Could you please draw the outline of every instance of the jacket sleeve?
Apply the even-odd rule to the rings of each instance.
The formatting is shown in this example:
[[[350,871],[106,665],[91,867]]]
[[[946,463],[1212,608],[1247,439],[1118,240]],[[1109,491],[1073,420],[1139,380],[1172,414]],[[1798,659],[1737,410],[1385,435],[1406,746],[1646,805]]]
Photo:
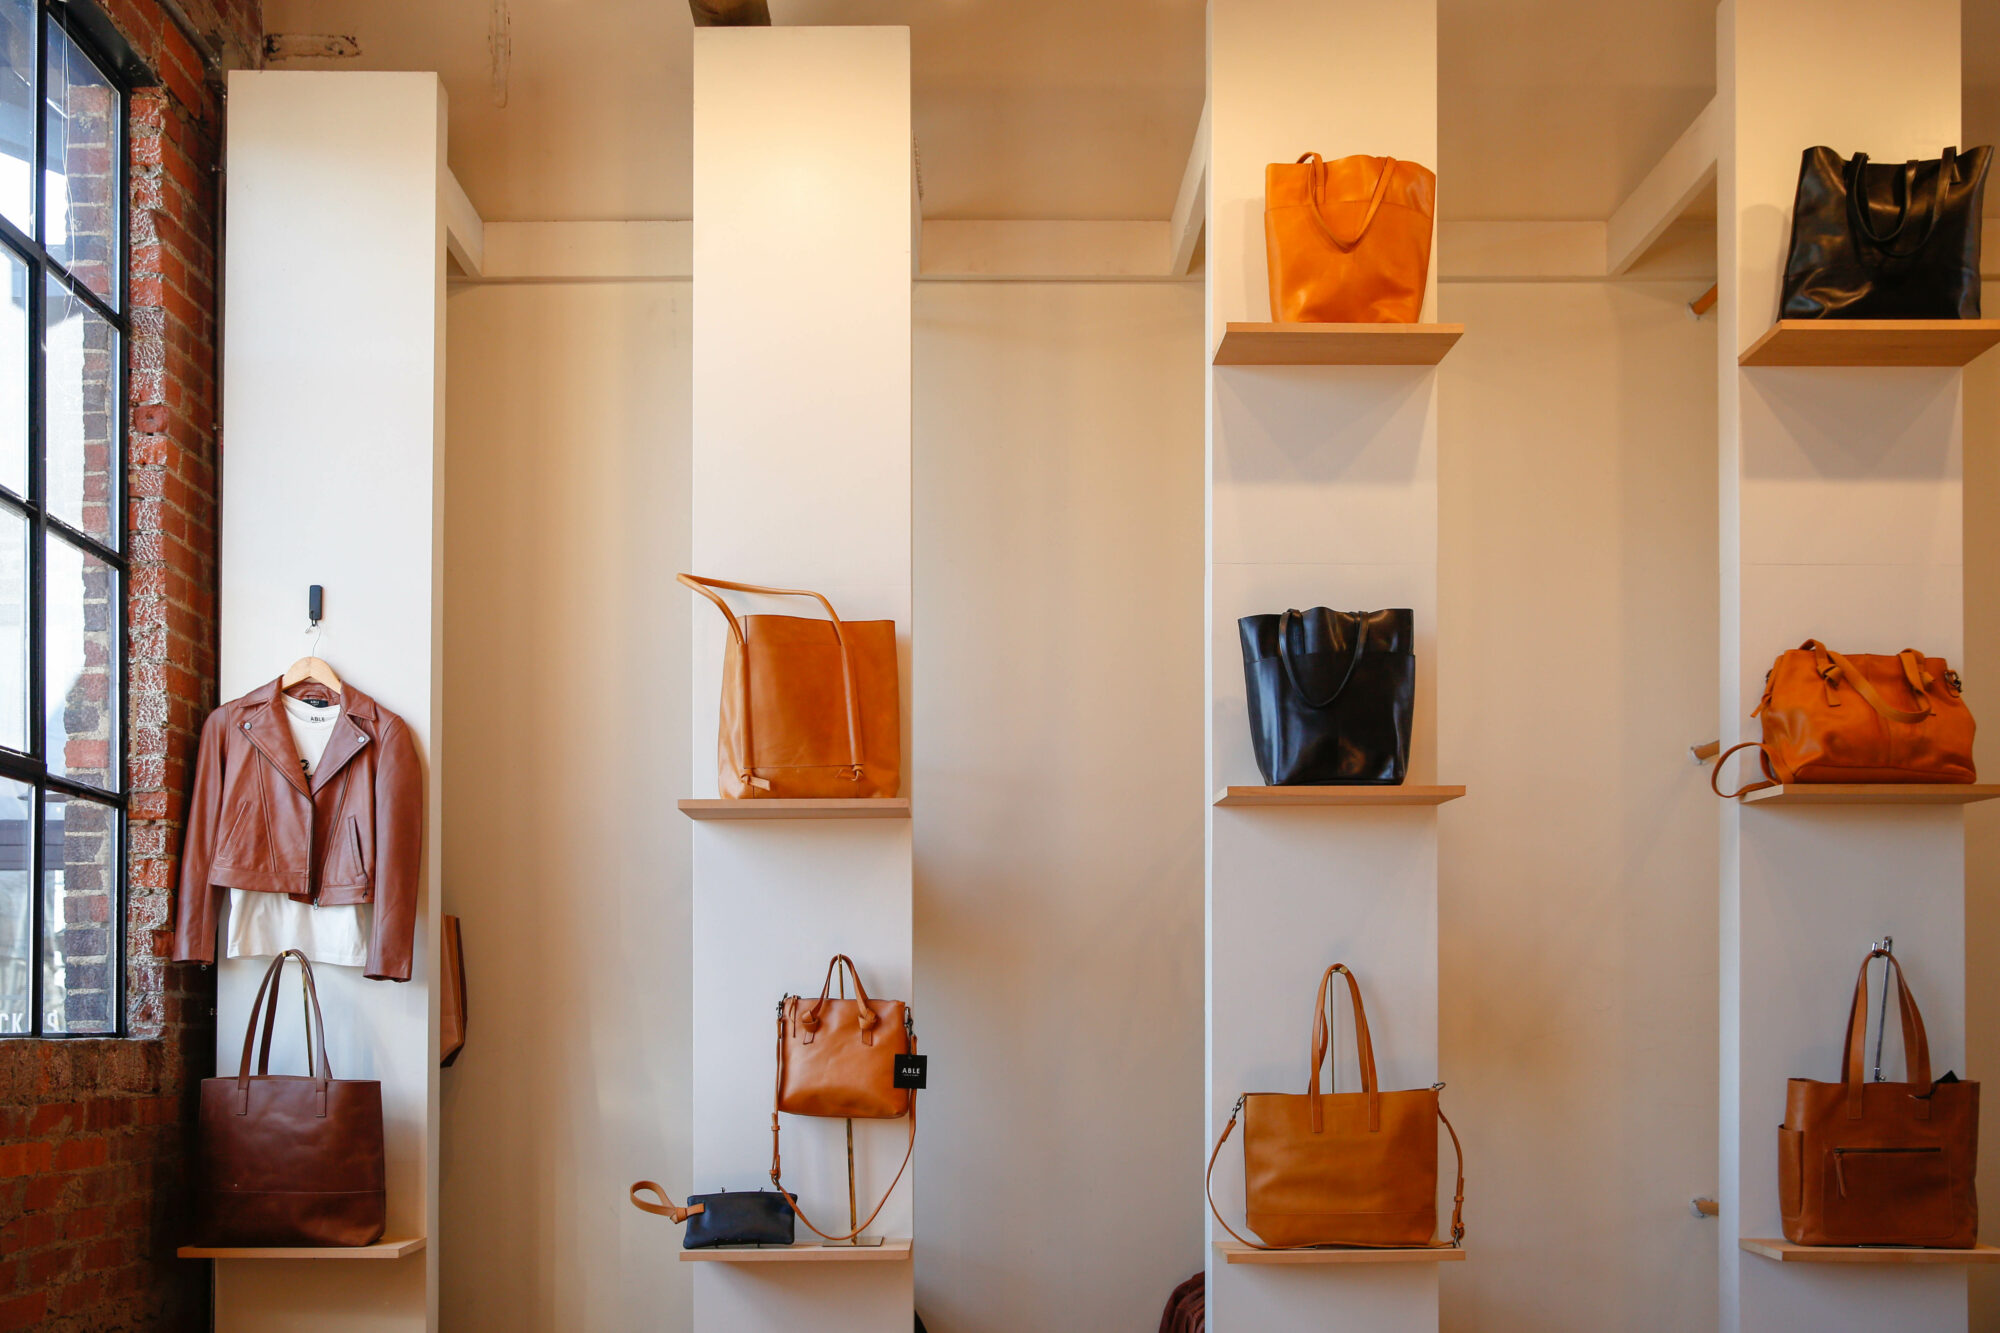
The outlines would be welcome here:
[[[401,719],[392,716],[383,730],[376,765],[374,801],[374,897],[371,941],[366,975],[369,979],[407,981],[411,975],[426,818],[425,791],[421,763],[408,727]]]
[[[179,871],[173,960],[214,963],[216,957],[217,907],[220,891],[211,884],[211,871],[221,815],[227,736],[224,712],[218,708],[206,720],[198,745],[194,786],[189,802]]]

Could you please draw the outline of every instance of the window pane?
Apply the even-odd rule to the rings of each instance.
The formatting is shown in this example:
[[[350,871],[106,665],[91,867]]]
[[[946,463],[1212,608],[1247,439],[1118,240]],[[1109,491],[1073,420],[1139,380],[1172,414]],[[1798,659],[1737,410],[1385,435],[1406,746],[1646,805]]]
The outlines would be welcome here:
[[[35,122],[35,101],[33,90],[36,66],[35,8],[32,0],[0,0],[0,212],[25,234],[33,235],[32,186],[34,156],[32,138]]]
[[[47,764],[50,772],[108,790],[118,789],[119,726],[120,712],[116,675],[118,636],[117,574],[111,567],[51,532],[46,545],[46,603]]]
[[[26,520],[11,510],[0,506],[0,746],[22,752],[29,751],[29,641],[26,610],[30,530]]]
[[[116,886],[117,818],[114,808],[50,791],[44,800],[43,1005],[45,1033],[101,1033],[115,1030],[116,925],[112,911]]]
[[[33,790],[25,784],[0,778],[0,1035],[31,1032],[32,896],[30,889],[31,857],[29,830],[32,817]]]
[[[120,98],[112,84],[58,25],[47,24],[48,55],[45,112],[44,243],[48,254],[114,307],[118,303],[117,266],[119,255]]]
[[[49,512],[96,538],[114,544],[115,479],[112,467],[118,384],[116,329],[51,276],[46,281],[46,481]]]
[[[0,246],[0,280],[5,282],[5,301],[0,306],[0,484],[25,497],[27,489],[29,408],[28,372],[30,355],[28,300],[29,268],[12,251]]]

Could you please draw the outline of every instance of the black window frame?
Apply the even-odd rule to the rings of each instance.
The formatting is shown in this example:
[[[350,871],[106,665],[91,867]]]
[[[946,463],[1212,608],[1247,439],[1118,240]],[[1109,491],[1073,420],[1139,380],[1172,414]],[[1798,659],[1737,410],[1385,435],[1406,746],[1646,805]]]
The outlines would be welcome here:
[[[29,843],[29,1024],[24,1032],[0,1032],[0,1040],[103,1040],[129,1037],[128,992],[130,661],[129,627],[130,527],[128,511],[131,317],[131,110],[133,89],[153,83],[149,73],[101,12],[75,0],[36,0],[35,82],[30,99],[34,140],[30,214],[36,235],[26,234],[0,214],[0,244],[28,269],[28,491],[21,497],[0,484],[0,512],[27,520],[27,753],[0,746],[0,777],[26,785],[34,791]],[[57,28],[88,57],[118,96],[115,307],[52,257],[39,237],[46,233],[47,107],[50,31]],[[48,761],[47,552],[51,533],[108,567],[113,583],[109,605],[115,699],[108,789],[52,772]],[[113,820],[108,915],[111,1024],[89,1031],[46,1031],[44,981],[50,794],[110,808]],[[52,512],[47,487],[47,305],[50,280],[110,325],[115,337],[107,526],[117,545],[89,535]]]

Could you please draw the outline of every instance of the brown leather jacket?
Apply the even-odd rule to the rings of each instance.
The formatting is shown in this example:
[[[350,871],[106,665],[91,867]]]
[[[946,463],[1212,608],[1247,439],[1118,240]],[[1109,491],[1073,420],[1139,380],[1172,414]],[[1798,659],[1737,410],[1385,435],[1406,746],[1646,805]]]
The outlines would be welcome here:
[[[276,892],[319,905],[375,904],[366,975],[372,979],[409,980],[425,822],[423,771],[406,723],[348,683],[342,693],[342,715],[310,780],[303,773],[276,679],[211,713],[203,729],[181,864],[174,959],[214,962],[220,898],[230,889]]]

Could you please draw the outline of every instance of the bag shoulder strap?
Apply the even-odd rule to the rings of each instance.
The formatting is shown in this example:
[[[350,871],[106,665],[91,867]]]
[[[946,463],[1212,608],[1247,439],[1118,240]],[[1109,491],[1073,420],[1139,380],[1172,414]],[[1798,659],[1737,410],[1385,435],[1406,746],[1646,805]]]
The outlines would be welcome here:
[[[1895,972],[1905,1057],[1905,1082],[1929,1087],[1932,1081],[1927,1035],[1918,1006],[1908,986],[1899,962],[1890,952],[1876,947],[1864,958],[1858,975],[1846,1033],[1844,1071],[1847,1116],[1854,1120],[1862,1117],[1864,1096],[1868,966],[1878,957],[1885,960],[1885,967]],[[1914,1110],[1918,1119],[1929,1119],[1930,1101],[1922,1097],[1914,1100]]]
[[[1327,174],[1326,165],[1319,153],[1307,153],[1298,158],[1298,165],[1310,164],[1309,198],[1311,215],[1328,240],[1341,250],[1351,250],[1359,243],[1371,226],[1386,197],[1397,162],[1395,158],[1383,158],[1383,166],[1362,221],[1351,236],[1343,237],[1336,232],[1322,212]]]
[[[1249,1248],[1266,1251],[1315,1249],[1325,1247],[1309,1245],[1273,1246],[1250,1240],[1237,1233],[1222,1216],[1213,1198],[1212,1177],[1221,1149],[1233,1132],[1247,1100],[1247,1094],[1239,1097],[1208,1161],[1204,1183],[1206,1197],[1214,1218],[1232,1237]],[[1438,1115],[1452,1141],[1456,1159],[1456,1180],[1449,1242],[1434,1242],[1422,1248],[1460,1248],[1465,1234],[1462,1218],[1465,1184],[1462,1144],[1440,1104],[1437,1108]]]
[[[688,1218],[705,1212],[705,1204],[695,1204],[685,1207],[675,1205],[660,1184],[654,1181],[645,1180],[633,1183],[629,1189],[629,1198],[633,1205],[643,1211],[668,1218],[676,1224],[684,1223]],[[660,1199],[658,1203],[649,1202],[640,1197],[642,1190],[649,1190]]]

